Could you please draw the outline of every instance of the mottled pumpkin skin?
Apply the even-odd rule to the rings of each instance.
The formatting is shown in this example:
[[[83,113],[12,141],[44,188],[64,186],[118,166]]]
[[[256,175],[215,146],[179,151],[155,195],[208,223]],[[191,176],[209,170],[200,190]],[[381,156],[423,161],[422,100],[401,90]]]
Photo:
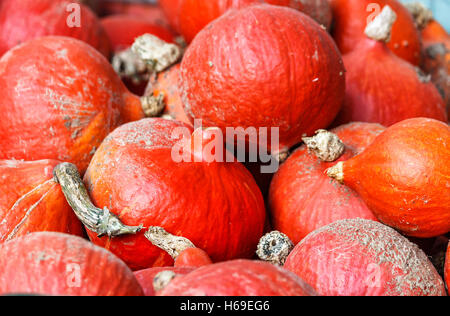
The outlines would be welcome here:
[[[298,277],[282,268],[262,261],[240,260],[233,260],[202,267],[188,274],[177,277],[169,283],[169,285],[161,291],[156,294],[159,296],[315,296],[317,295],[311,287]]]
[[[413,17],[405,7],[398,0],[379,0],[375,1],[369,0],[331,0],[331,4],[333,13],[333,29],[332,34],[342,54],[346,54],[357,48],[360,41],[366,38],[364,31],[367,25],[368,19],[371,20],[380,13],[384,6],[389,5],[397,15],[397,19],[393,26],[391,39],[387,45],[394,54],[414,65],[419,66],[422,60],[421,47],[421,40],[420,33],[415,24]],[[371,6],[379,5],[379,12],[375,11]]]
[[[0,294],[12,294],[17,293],[51,295],[88,296],[142,296],[143,292],[132,272],[123,262],[109,252],[79,237],[53,232],[36,232],[0,245]]]
[[[450,231],[450,166],[448,158],[450,157],[450,127],[445,123],[430,119],[416,118],[403,121],[390,127],[378,137],[374,141],[363,153],[343,163],[344,184],[358,192],[363,199],[380,221],[410,236],[423,238],[434,237],[445,234]]]
[[[314,153],[308,151],[307,147],[303,145],[292,154],[282,165],[272,181],[270,190],[269,201],[272,224],[275,229],[283,232],[296,244],[311,232],[321,227],[341,219],[362,218],[376,220],[373,214],[358,194],[344,185],[330,180],[325,171],[337,162],[324,162],[318,159]],[[379,124],[361,123],[351,123],[332,130],[345,144],[345,153],[336,161],[345,161],[362,152],[385,128]]]
[[[81,172],[85,171],[94,152],[107,134],[122,123],[144,117],[139,98],[129,92],[106,59],[92,47],[81,41],[66,37],[49,36],[35,39],[14,48],[0,58],[0,110],[3,114],[3,118],[0,122],[0,159],[21,159],[30,160],[51,159],[75,163]]]
[[[0,243],[34,232],[43,231],[51,231],[71,234],[82,236],[83,232],[82,226],[67,202],[58,183],[54,181],[52,171],[59,161],[47,160],[28,162],[13,160],[1,160],[0,165]]]
[[[281,150],[301,142],[302,133],[311,134],[317,129],[327,127],[335,117],[342,104],[345,88],[345,72],[340,54],[330,36],[313,20],[300,12],[283,7],[268,5],[257,5],[238,10],[231,10],[202,30],[188,48],[181,65],[180,93],[186,113],[192,117],[203,120],[203,126],[219,126],[225,133],[226,127],[261,128],[279,127],[279,141]]]
[[[127,225],[161,226],[172,234],[188,238],[198,247],[206,251],[214,261],[251,257],[262,234],[265,220],[265,208],[261,193],[250,173],[238,162],[229,163],[215,162],[174,162],[171,156],[172,147],[179,142],[181,136],[171,137],[176,129],[183,128],[190,138],[191,126],[175,120],[157,119],[141,120],[121,126],[108,136],[96,153],[85,175],[85,181],[95,204],[99,207],[107,207]],[[132,269],[137,270],[151,267],[172,265],[173,261],[167,253],[152,245],[144,236],[144,230],[136,235],[113,238],[110,242],[105,238],[98,238],[93,232],[87,232],[94,243],[108,248],[126,262]]]
[[[332,18],[330,5],[327,0],[305,0],[301,1],[291,0],[210,0],[206,1],[202,0],[161,0],[160,4],[173,28],[184,37],[189,44],[201,30],[211,22],[221,16],[230,9],[240,9],[250,5],[264,3],[292,8],[300,11],[308,15],[327,28],[330,27]]]
[[[161,93],[164,94],[164,100],[166,107],[163,114],[168,115],[175,119],[188,124],[192,126],[192,121],[185,112],[181,99],[179,91],[180,64],[177,64],[160,73],[151,79],[146,89],[145,95],[150,95],[159,96]]]
[[[310,234],[297,245],[287,258],[284,267],[293,272],[312,286],[320,295],[329,296],[446,296],[445,287],[442,279],[423,251],[394,230],[378,222],[361,219],[349,219],[339,221],[323,227]]]
[[[359,47],[343,57],[347,71],[346,76],[346,94],[344,104],[334,124],[343,124],[356,121],[379,123],[386,126],[390,126],[406,119],[417,117],[426,117],[447,122],[447,118],[445,102],[434,85],[430,80],[423,80],[419,77],[426,74],[418,75],[418,69],[396,56],[383,43],[368,39],[361,42]]]
[[[135,276],[142,288],[145,296],[156,296],[156,292],[153,286],[153,281],[156,275],[161,272],[165,271],[169,271],[173,272],[178,276],[187,274],[195,270],[195,268],[187,267],[153,267],[155,268],[150,268],[134,272]]]
[[[80,5],[79,17],[80,27],[70,27],[67,21],[73,22],[71,15],[75,14],[71,5],[79,3],[77,1],[69,0],[2,0],[0,3],[0,56],[10,49],[19,44],[38,37],[54,35],[72,37],[83,41],[89,44],[98,50],[105,56],[109,56],[110,50],[110,44],[105,32],[96,16],[89,8],[84,5]]]

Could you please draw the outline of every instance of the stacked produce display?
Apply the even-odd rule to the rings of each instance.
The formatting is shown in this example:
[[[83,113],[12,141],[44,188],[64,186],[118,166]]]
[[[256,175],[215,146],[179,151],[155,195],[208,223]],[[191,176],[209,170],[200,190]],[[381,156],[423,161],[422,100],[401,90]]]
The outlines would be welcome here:
[[[446,296],[450,286],[450,37],[431,12],[418,3],[405,5],[396,0],[233,0],[160,0],[156,3],[103,0],[0,0],[0,194],[0,295],[152,296]]]

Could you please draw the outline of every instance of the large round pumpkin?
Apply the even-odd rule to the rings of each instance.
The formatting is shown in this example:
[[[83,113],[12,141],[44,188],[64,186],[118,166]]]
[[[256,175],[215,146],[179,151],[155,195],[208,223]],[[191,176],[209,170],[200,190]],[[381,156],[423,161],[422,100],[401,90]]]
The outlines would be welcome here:
[[[72,162],[84,173],[95,150],[109,133],[121,123],[145,117],[140,99],[128,91],[106,59],[92,47],[81,41],[67,37],[49,36],[31,40],[11,50],[0,59],[0,110],[3,114],[3,118],[0,122],[0,159],[23,159],[28,160],[51,159]]]
[[[251,257],[262,234],[265,220],[265,208],[261,193],[250,173],[239,162],[225,162],[209,161],[196,149],[191,149],[190,145],[192,130],[190,126],[178,121],[156,118],[143,120],[122,125],[107,137],[95,154],[84,178],[94,204],[101,208],[106,207],[113,213],[117,215],[124,224],[134,226],[143,225],[144,229],[136,235],[117,237],[110,240],[106,237],[100,238],[93,232],[87,232],[94,243],[108,248],[126,262],[131,268],[136,270],[150,267],[172,265],[173,261],[167,253],[152,245],[144,236],[145,227],[156,226],[162,227],[171,234],[188,238],[198,247],[206,251],[214,261],[219,261],[244,257]],[[192,137],[202,145],[202,138],[214,137],[209,129],[202,132],[199,128]],[[177,155],[181,147],[188,156],[183,162]]]
[[[442,279],[423,251],[393,229],[374,221],[359,219],[340,220],[323,227],[310,234],[297,245],[287,258],[284,267],[296,274],[314,287],[319,294],[329,296],[445,296],[445,288]]]
[[[95,15],[89,8],[75,0],[2,0],[0,3],[0,56],[13,47],[29,40],[39,37],[52,35],[67,36],[75,38],[84,41],[100,51],[103,55],[108,56],[110,51],[109,42],[105,32],[98,19]]]
[[[334,119],[342,104],[345,88],[345,72],[341,57],[331,37],[313,20],[300,12],[283,7],[264,4],[251,6],[240,10],[230,10],[199,33],[186,52],[181,67],[180,93],[187,114],[197,119],[202,119],[203,125],[221,127],[225,133],[227,127],[255,128],[264,134],[264,127],[268,128],[267,139],[271,140],[270,127],[279,127],[279,141],[280,151],[299,143],[303,133],[311,133],[320,128],[325,128]]]
[[[142,289],[130,269],[120,260],[109,252],[81,238],[65,234],[50,232],[38,232],[21,237],[0,245],[0,294],[30,294],[84,296],[139,296],[143,295]]]
[[[36,231],[54,231],[82,236],[83,232],[82,225],[66,201],[59,185],[53,178],[53,168],[60,162],[49,160],[45,160],[29,162],[13,160],[2,160],[0,166],[0,242],[4,242]]]
[[[330,27],[332,18],[331,13],[331,9],[328,0],[304,0],[300,1],[284,0],[210,0],[206,1],[202,0],[160,0],[160,4],[173,28],[181,34],[190,43],[199,32],[207,25],[230,9],[240,9],[250,5],[261,3],[266,3],[274,5],[285,6],[301,11],[310,16],[318,22],[328,28]]]
[[[281,166],[271,183],[269,199],[271,216],[273,228],[287,234],[292,241],[296,244],[312,231],[338,220],[352,218],[362,218],[376,220],[372,212],[357,193],[345,186],[334,182],[330,182],[325,171],[335,163],[322,161],[304,145],[292,154]],[[332,130],[341,140],[345,145],[345,151],[337,161],[344,161],[362,152],[385,128],[379,124],[361,123],[352,123]]]

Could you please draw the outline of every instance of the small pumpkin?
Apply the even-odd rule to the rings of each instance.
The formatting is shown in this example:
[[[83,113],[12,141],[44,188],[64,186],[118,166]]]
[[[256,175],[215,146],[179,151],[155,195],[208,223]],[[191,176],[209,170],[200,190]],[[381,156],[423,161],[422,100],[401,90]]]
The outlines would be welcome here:
[[[44,231],[51,231],[83,236],[83,231],[81,223],[77,218],[70,207],[67,203],[59,185],[53,178],[53,168],[60,162],[48,160],[35,161],[31,162],[12,160],[2,160],[0,166],[0,242],[8,241],[14,238],[26,235],[33,232]]]
[[[360,41],[360,45],[351,52],[343,57],[347,71],[346,78],[346,94],[344,104],[334,124],[343,124],[355,121],[373,122],[388,126],[409,118],[418,117],[427,117],[447,122],[445,102],[428,76],[416,67],[394,55],[384,43],[389,40],[391,27],[396,18],[396,13],[387,5],[381,13],[367,27],[365,32],[368,38]]]
[[[52,295],[87,296],[142,296],[143,292],[138,282],[129,268],[113,254],[79,237],[53,232],[35,232],[0,245],[0,294],[9,294],[18,293]]]
[[[315,291],[311,287],[298,277],[280,267],[261,261],[239,260],[230,261],[208,265],[197,269],[185,275],[179,276],[174,279],[161,291],[156,294],[159,296],[264,296],[316,296]]]
[[[393,229],[378,222],[362,219],[346,219],[331,224],[318,229],[310,234],[297,245],[287,258],[284,267],[293,272],[310,284],[320,295],[329,296],[446,296],[445,289],[442,279],[423,251]]]
[[[84,179],[94,204],[101,208],[106,207],[126,225],[134,226],[143,225],[144,229],[133,235],[111,238],[98,236],[98,232],[88,229],[89,236],[94,243],[106,247],[121,258],[134,270],[138,270],[156,266],[167,266],[173,264],[173,259],[165,252],[150,243],[144,236],[145,227],[158,226],[175,235],[187,238],[210,256],[213,261],[220,261],[237,258],[247,258],[252,256],[263,230],[265,221],[265,208],[261,193],[250,173],[238,162],[223,162],[211,161],[203,154],[215,133],[214,129],[199,129],[194,132],[190,126],[178,121],[158,119],[145,119],[120,126],[106,138],[95,154],[85,175]],[[179,161],[172,151],[189,155],[190,162]],[[199,144],[204,144],[201,150],[196,149]]]
[[[373,143],[361,154],[328,169],[328,175],[356,191],[374,213],[380,221],[410,236],[426,238],[445,234],[450,231],[450,165],[447,160],[450,155],[450,127],[445,123],[430,119],[422,118],[413,118],[393,125],[375,139]]]
[[[69,0],[2,0],[0,4],[0,56],[10,49],[19,44],[38,37],[54,35],[55,36],[66,36],[75,38],[86,42],[101,52],[104,56],[108,57],[110,52],[110,44],[103,28],[95,14],[86,6],[77,1]]]
[[[358,217],[367,219],[376,220],[376,218],[357,193],[345,186],[332,181],[327,176],[325,172],[329,167],[333,166],[336,162],[323,161],[311,150],[312,144],[301,146],[283,163],[275,175],[270,187],[269,206],[273,228],[287,234],[292,241],[296,244],[312,231],[338,220]],[[336,161],[345,161],[362,152],[385,128],[378,124],[354,122],[337,128],[331,131],[340,139],[345,146],[345,150]]]
[[[420,65],[422,58],[422,47],[420,33],[416,26],[412,16],[402,3],[396,0],[379,0],[375,2],[371,0],[331,0],[331,4],[333,15],[333,27],[332,34],[342,54],[349,53],[359,46],[360,41],[365,41],[366,37],[364,31],[366,27],[382,10],[387,4],[396,13],[397,19],[393,26],[391,39],[387,46],[394,54],[403,59],[416,66]]]
[[[298,11],[285,7],[263,4],[246,7],[240,10],[230,10],[201,31],[187,49],[181,64],[180,91],[183,105],[188,116],[202,120],[204,126],[221,127],[225,136],[227,127],[255,128],[270,140],[272,135],[269,129],[266,134],[261,128],[279,127],[279,149],[270,148],[271,153],[275,155],[300,142],[303,134],[311,134],[317,129],[327,127],[335,117],[342,104],[345,88],[345,73],[340,54],[329,34],[310,18]]]
[[[75,163],[83,174],[96,149],[101,143],[104,137],[122,123],[135,120],[158,113],[158,106],[145,98],[140,98],[128,91],[107,60],[97,51],[86,43],[69,37],[49,36],[29,41],[12,49],[0,59],[0,109],[4,116],[0,123],[0,159],[22,159],[29,160],[52,159]]]
[[[298,10],[308,15],[327,28],[330,27],[332,18],[330,5],[327,0],[305,0],[301,1],[281,0],[239,0],[235,1],[223,0],[211,0],[207,1],[199,0],[160,0],[160,4],[173,28],[184,37],[189,44],[199,32],[211,22],[224,14],[230,9],[240,9],[253,4],[264,3],[288,7]]]

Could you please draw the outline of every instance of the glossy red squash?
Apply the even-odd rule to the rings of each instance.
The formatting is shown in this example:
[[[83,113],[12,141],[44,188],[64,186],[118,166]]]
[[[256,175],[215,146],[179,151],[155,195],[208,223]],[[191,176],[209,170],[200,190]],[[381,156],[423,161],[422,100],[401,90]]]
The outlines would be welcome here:
[[[175,278],[161,291],[156,294],[160,296],[316,296],[315,291],[306,283],[291,273],[279,267],[262,261],[240,260],[234,260],[201,267],[188,274],[181,276]]]
[[[43,231],[51,231],[65,233],[82,236],[83,232],[82,226],[70,207],[67,203],[58,183],[53,178],[53,169],[58,163],[57,161],[45,160],[29,162],[13,160],[2,160],[0,166],[0,243],[34,232]]]
[[[109,252],[81,238],[65,234],[50,232],[37,232],[0,245],[0,294],[16,294],[20,293],[29,294],[56,295],[83,296],[140,296],[144,293],[132,272],[123,262]]]
[[[110,45],[105,32],[95,14],[87,7],[73,0],[2,0],[0,3],[0,56],[10,49],[17,45],[32,39],[39,37],[52,35],[72,37],[86,42],[101,52],[104,56],[109,56],[110,50]]]
[[[230,9],[240,9],[250,5],[264,3],[289,7],[300,11],[308,15],[327,28],[330,27],[332,18],[331,13],[331,9],[328,0],[309,0],[303,1],[281,0],[211,0],[207,1],[201,0],[161,0],[160,4],[173,28],[184,37],[189,44],[199,32],[212,21],[218,18]]]
[[[265,220],[265,211],[263,198],[253,178],[243,165],[237,162],[218,162],[209,160],[208,156],[201,156],[208,148],[210,139],[216,137],[213,129],[204,130],[198,129],[195,134],[190,126],[176,120],[154,119],[146,119],[122,125],[107,137],[94,156],[84,178],[94,204],[101,208],[108,207],[112,213],[116,214],[124,224],[134,226],[143,225],[144,229],[136,235],[117,237],[110,240],[106,237],[98,238],[94,232],[88,232],[91,239],[96,244],[107,247],[125,261],[131,268],[136,270],[156,266],[166,266],[174,263],[168,254],[151,244],[144,236],[145,227],[156,226],[162,227],[170,233],[187,238],[201,249],[205,250],[214,261],[251,257],[262,234]],[[176,154],[181,150],[192,162],[179,161]],[[191,148],[192,143],[202,144],[202,137],[206,141],[204,152],[196,147]]]
[[[140,98],[129,92],[106,59],[92,47],[78,40],[66,37],[49,36],[36,39],[18,46],[11,50],[0,59],[0,109],[3,114],[3,119],[0,123],[0,159],[23,159],[28,160],[53,159],[75,163],[83,173],[96,149],[110,132],[122,123],[139,119],[145,117],[143,105]]]
[[[310,284],[320,295],[331,296],[446,296],[445,287],[442,279],[423,251],[393,229],[378,222],[361,219],[350,219],[338,221],[323,227],[310,234],[297,245],[287,258],[284,267],[293,272]]]
[[[329,169],[327,174],[358,192],[363,199],[380,221],[410,236],[426,238],[442,235],[450,231],[450,165],[447,160],[450,155],[450,127],[445,123],[430,119],[422,118],[416,118],[403,121],[392,126],[375,139],[373,143],[362,153]]]
[[[376,220],[373,214],[358,194],[346,186],[330,181],[325,172],[330,167],[336,162],[327,162],[320,159],[304,145],[293,153],[281,166],[279,170],[275,175],[271,185],[269,197],[269,206],[273,228],[286,234],[296,244],[311,232],[321,227],[341,219],[362,218]],[[351,123],[332,130],[341,140],[345,145],[345,151],[337,161],[345,161],[361,153],[381,133],[386,129],[382,125],[367,123]]]
[[[446,106],[442,97],[428,76],[409,63],[394,55],[388,48],[385,43],[389,35],[388,27],[390,18],[394,19],[393,12],[389,7],[385,7],[382,14],[377,17],[373,24],[366,27],[367,39],[359,41],[359,46],[343,57],[345,66],[347,70],[346,77],[346,94],[344,104],[334,124],[343,124],[355,121],[373,122],[388,126],[409,118],[418,117],[427,117],[447,122]],[[382,39],[374,37],[380,32],[373,32],[374,28],[370,28],[377,23],[382,27],[386,26],[385,32]]]
[[[375,2],[371,0],[331,0],[334,21],[332,33],[335,40],[339,48],[343,54],[351,52],[358,46],[360,41],[364,41],[366,38],[364,31],[368,23],[380,13],[384,6],[389,5],[395,12],[398,18],[393,27],[391,41],[387,44],[390,50],[396,55],[414,65],[419,66],[421,61],[421,42],[420,33],[415,24],[413,17],[405,7],[398,0],[379,0]]]
[[[265,127],[269,128],[267,139],[271,140],[270,127],[279,127],[279,143],[281,152],[300,142],[303,133],[312,133],[317,129],[327,127],[335,117],[342,104],[345,88],[345,72],[340,54],[330,36],[313,20],[300,12],[283,7],[264,4],[251,6],[238,10],[230,10],[199,33],[186,52],[181,65],[180,93],[186,113],[191,117],[202,119],[205,126],[216,126],[222,128],[225,135],[227,127],[260,128]]]

